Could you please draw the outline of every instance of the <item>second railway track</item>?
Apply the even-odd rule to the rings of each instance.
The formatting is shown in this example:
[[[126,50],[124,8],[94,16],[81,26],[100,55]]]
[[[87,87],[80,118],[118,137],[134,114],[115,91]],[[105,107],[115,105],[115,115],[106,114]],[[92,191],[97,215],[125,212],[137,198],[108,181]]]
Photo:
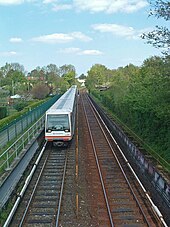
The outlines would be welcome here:
[[[95,158],[98,171],[96,178],[100,177],[101,187],[103,191],[103,196],[105,200],[105,204],[103,204],[103,210],[107,208],[107,215],[105,212],[105,222],[99,224],[106,226],[157,226],[163,226],[155,216],[150,204],[146,197],[145,193],[140,190],[140,186],[127,167],[127,164],[119,154],[119,158],[116,153],[119,152],[112,140],[110,140],[109,136],[105,128],[90,104],[88,97],[85,94],[82,99],[82,103],[86,120],[84,123],[88,129],[88,135],[85,137],[90,137],[88,144],[89,152],[93,153],[90,158]],[[108,219],[110,224],[108,225]],[[95,174],[95,171],[92,173]],[[100,206],[100,210],[102,209]],[[104,215],[104,211],[102,214]]]

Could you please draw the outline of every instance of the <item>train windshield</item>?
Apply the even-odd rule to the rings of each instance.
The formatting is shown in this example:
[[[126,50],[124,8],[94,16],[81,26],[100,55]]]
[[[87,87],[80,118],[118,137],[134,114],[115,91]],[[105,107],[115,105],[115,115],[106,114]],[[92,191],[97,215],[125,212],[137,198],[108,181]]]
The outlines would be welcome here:
[[[56,114],[52,115],[48,115],[47,118],[47,130],[57,131],[61,131],[70,132],[69,122],[69,118],[67,114],[59,114],[55,115]]]

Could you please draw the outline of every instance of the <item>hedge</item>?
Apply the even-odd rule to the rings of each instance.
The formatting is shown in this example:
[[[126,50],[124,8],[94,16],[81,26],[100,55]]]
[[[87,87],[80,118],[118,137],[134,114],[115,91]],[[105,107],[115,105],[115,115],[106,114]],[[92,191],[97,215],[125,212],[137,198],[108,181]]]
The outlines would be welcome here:
[[[32,103],[26,107],[22,110],[18,112],[13,114],[10,116],[4,118],[0,120],[0,129],[1,129],[8,124],[10,124],[10,123],[24,114],[25,114],[29,111],[45,102],[50,98],[48,98],[43,100],[42,100],[34,102],[35,103]]]
[[[0,119],[2,119],[6,117],[7,115],[7,107],[3,106],[1,106],[0,109]]]

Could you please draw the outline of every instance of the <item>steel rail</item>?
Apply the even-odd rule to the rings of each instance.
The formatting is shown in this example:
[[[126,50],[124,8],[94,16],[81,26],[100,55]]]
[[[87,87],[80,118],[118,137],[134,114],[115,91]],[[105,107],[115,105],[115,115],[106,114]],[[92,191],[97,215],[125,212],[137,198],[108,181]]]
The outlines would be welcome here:
[[[29,200],[24,213],[19,225],[19,227],[23,226],[24,225],[24,221],[25,219],[30,206],[37,188],[41,177],[43,173],[48,160],[48,158],[50,154],[49,152],[45,160],[44,161],[42,168],[40,172],[37,180],[33,190],[32,192]],[[67,156],[66,154],[66,158],[64,166],[64,170],[62,178],[62,182],[61,187],[59,200],[58,207],[58,209],[56,217],[56,222],[55,226],[57,227],[58,225],[60,212],[62,199],[63,192],[64,186],[65,175],[66,171],[67,163]]]
[[[88,128],[88,129],[90,136],[92,144],[93,150],[95,157],[96,162],[99,174],[102,187],[102,188],[104,195],[105,200],[108,213],[111,226],[114,227],[113,221],[111,213],[111,211],[107,195],[105,187],[103,178],[99,162],[97,155],[97,154],[94,141],[91,131],[89,123],[87,116],[87,114],[83,101],[82,102],[84,111],[87,124]]]
[[[151,226],[148,221],[146,216],[139,201],[138,202],[137,196],[136,196],[134,191],[127,177],[125,171],[124,173],[123,167],[122,167],[120,162],[117,156],[114,151],[110,142],[107,137],[106,133],[105,133],[103,128],[99,120],[98,119],[96,114],[94,110],[92,104],[91,106],[92,110],[96,119],[101,130],[110,148],[114,157],[115,157],[117,163],[125,179],[132,194],[142,214],[146,224],[150,227],[151,227]]]
[[[88,99],[95,112],[94,114],[96,115],[97,114],[100,120],[109,134],[112,139],[116,145],[121,154],[127,165],[136,179],[144,193],[147,199],[151,205],[152,207],[152,209],[158,221],[164,225],[162,226],[168,227],[168,226],[163,218],[163,217],[157,206],[154,203],[147,192],[145,188],[139,179],[135,172],[131,166],[129,162],[125,156],[123,152],[119,146],[117,142],[111,133],[107,126],[103,120],[101,116],[90,99],[87,95],[87,97]],[[110,146],[112,147],[103,129],[102,128],[103,133],[105,136],[106,140],[108,140]],[[115,153],[114,154],[115,156],[117,160],[119,160],[118,159]],[[100,121],[96,118],[98,122]]]
[[[3,227],[7,227],[9,226],[12,219],[20,202],[31,180],[33,175],[40,160],[43,154],[47,144],[47,143],[46,141],[35,163],[28,177],[26,178],[25,183],[13,207],[12,208],[12,209],[5,222]]]
[[[64,166],[64,170],[63,175],[61,188],[59,201],[58,210],[56,218],[56,225],[54,226],[58,227],[60,213],[62,200],[64,186],[66,171],[67,165],[68,153],[67,151],[66,156],[66,158]]]
[[[29,208],[31,203],[33,199],[33,197],[37,188],[38,184],[43,172],[49,156],[49,152],[43,164],[42,168],[40,172],[37,180],[33,190],[32,192],[29,200],[24,213],[19,225],[19,227],[21,227],[24,222],[25,219]]]

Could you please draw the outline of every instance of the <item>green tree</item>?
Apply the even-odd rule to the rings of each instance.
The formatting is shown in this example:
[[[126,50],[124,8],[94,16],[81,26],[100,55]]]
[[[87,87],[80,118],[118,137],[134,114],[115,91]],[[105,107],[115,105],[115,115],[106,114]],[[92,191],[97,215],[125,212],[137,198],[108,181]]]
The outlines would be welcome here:
[[[44,69],[46,76],[46,81],[51,91],[51,93],[55,93],[55,91],[59,89],[60,85],[61,77],[60,79],[59,72],[59,68],[54,64],[49,64],[51,65],[47,65],[47,67],[44,67]]]
[[[21,111],[22,110],[28,105],[27,102],[23,101],[19,101],[15,103],[13,107],[14,107],[14,109],[18,110],[16,111]]]
[[[3,86],[3,81],[4,79],[3,74],[0,68],[0,87]]]
[[[13,69],[12,68],[11,64],[6,63],[4,67],[3,65],[1,68],[1,72],[4,78],[5,78],[9,71]]]
[[[86,79],[86,75],[82,74],[79,76],[79,79]]]
[[[142,36],[143,39],[146,39],[148,44],[152,44],[154,47],[159,48],[165,48],[164,54],[169,54],[170,42],[170,29],[164,26],[156,26],[156,29],[148,33],[144,33]],[[153,0],[150,1],[151,9],[149,16],[154,16],[157,18],[162,18],[166,20],[167,22],[170,18],[170,1],[168,0],[157,0],[155,1]]]
[[[23,66],[18,63],[12,63],[10,64],[6,63],[5,66],[1,67],[0,71],[2,76],[1,79],[1,85],[3,86],[7,86],[11,94],[18,93],[20,93],[21,92],[23,83],[26,82],[25,71]]]
[[[86,81],[86,86],[90,89],[94,88],[95,87],[101,86],[106,84],[108,81],[109,70],[103,65],[99,64],[95,64],[95,66],[94,64],[88,72],[88,75]]]
[[[65,80],[70,86],[75,84],[75,71],[69,71],[69,72],[63,75],[64,82]]]
[[[66,74],[73,71],[74,72],[76,72],[75,67],[73,65],[69,64],[68,65],[66,64],[60,67],[59,68],[59,73],[60,77],[62,77]]]
[[[70,86],[74,84],[75,84],[76,71],[74,66],[70,64],[71,65],[64,65],[59,68],[59,72],[60,76],[64,79],[65,83],[66,81],[65,85],[68,84]]]
[[[30,73],[29,72],[27,76],[32,79],[32,80],[36,82],[36,81],[40,82],[38,81],[45,81],[46,80],[46,76],[45,73],[44,68],[36,67],[36,69],[33,69]]]
[[[59,68],[54,64],[50,64],[46,66],[46,73],[51,73],[57,76],[59,76]]]

